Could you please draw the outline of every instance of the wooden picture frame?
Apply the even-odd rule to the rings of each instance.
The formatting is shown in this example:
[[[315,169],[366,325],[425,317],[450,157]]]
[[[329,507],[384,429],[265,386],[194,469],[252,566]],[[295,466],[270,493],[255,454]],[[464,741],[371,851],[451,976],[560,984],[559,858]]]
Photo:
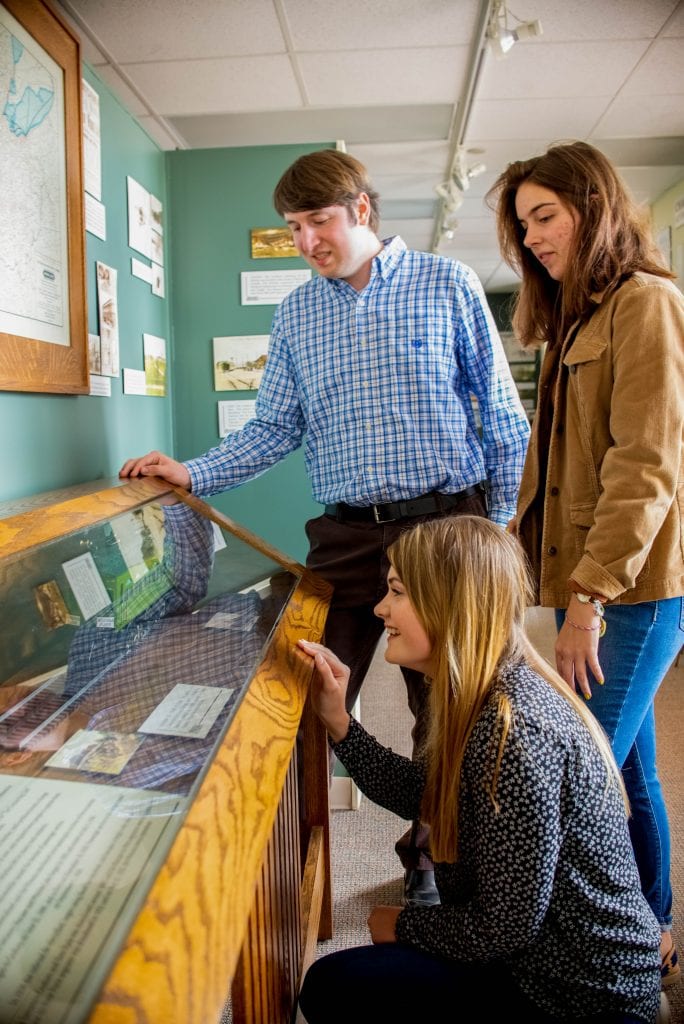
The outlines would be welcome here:
[[[17,186],[22,187],[28,172],[36,178],[23,194],[27,202],[8,208],[8,215],[14,217],[16,232],[5,237],[2,245],[16,247],[16,275],[5,274],[5,294],[0,296],[0,386],[1,390],[74,394],[89,393],[81,127],[81,75],[80,42],[60,16],[43,0],[4,0],[0,6],[0,32],[5,57],[14,62],[6,69],[15,89],[15,102],[0,110],[0,165],[14,170]],[[37,194],[53,198],[39,210],[29,200]],[[27,167],[21,167],[22,145],[37,147],[25,158]],[[37,242],[25,230],[28,226],[43,233]],[[41,177],[50,185],[49,191],[40,189]],[[39,160],[42,146],[47,161]]]

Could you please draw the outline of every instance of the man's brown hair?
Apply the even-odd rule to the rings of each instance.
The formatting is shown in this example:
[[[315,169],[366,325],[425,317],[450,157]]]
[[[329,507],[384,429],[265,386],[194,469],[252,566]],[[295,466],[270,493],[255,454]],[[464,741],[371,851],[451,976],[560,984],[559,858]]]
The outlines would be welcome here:
[[[301,156],[285,171],[275,188],[273,196],[274,207],[281,216],[291,213],[320,209],[336,205],[345,206],[349,212],[353,224],[356,220],[355,203],[361,193],[368,194],[371,210],[369,220],[370,230],[377,232],[379,225],[379,197],[371,182],[367,171],[363,164],[348,154],[335,150],[321,150]]]

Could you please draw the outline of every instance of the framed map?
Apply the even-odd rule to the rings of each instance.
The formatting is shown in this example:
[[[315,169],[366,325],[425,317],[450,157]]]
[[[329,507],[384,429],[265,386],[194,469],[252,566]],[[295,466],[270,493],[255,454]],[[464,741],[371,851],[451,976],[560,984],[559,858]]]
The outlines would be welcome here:
[[[0,252],[0,390],[87,394],[89,389],[85,273],[85,244],[82,183],[80,42],[63,21],[43,0],[4,0],[0,7],[0,220],[4,228]]]

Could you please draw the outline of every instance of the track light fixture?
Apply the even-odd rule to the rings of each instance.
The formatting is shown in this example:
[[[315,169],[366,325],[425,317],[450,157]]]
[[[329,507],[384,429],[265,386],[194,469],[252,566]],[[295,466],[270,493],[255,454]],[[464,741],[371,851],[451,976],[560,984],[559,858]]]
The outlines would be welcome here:
[[[443,209],[448,213],[455,213],[463,203],[464,199],[462,191],[452,179],[440,184],[435,187],[435,191],[443,201]]]
[[[467,153],[464,146],[460,146],[457,151],[451,170],[451,177],[455,185],[461,192],[465,192],[470,186],[471,180],[486,171],[486,165],[482,162],[468,167],[467,160]]]
[[[465,191],[470,187],[470,181],[486,170],[486,165],[482,162],[469,167],[467,163],[467,150],[461,145],[457,150],[450,172],[449,179],[435,187],[436,192],[442,200],[442,216],[439,232],[439,242],[446,240],[452,240],[458,224],[455,214],[463,204]]]
[[[539,19],[524,22],[508,10],[506,0],[497,0],[490,18],[486,34],[492,51],[497,58],[503,58],[517,41],[540,36],[543,32],[542,26]],[[509,16],[518,23],[515,28],[511,28],[508,22]]]
[[[445,241],[452,241],[455,235],[456,230],[459,226],[459,222],[454,211],[449,211],[445,205],[440,223],[438,245]]]

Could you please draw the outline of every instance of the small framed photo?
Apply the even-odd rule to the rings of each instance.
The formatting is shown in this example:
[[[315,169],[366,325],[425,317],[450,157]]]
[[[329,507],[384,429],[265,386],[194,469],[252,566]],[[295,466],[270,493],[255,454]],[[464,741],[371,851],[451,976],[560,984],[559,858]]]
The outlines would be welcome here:
[[[290,229],[286,227],[276,228],[259,228],[251,230],[251,258],[255,259],[264,258],[298,257],[299,253],[293,243]]]

